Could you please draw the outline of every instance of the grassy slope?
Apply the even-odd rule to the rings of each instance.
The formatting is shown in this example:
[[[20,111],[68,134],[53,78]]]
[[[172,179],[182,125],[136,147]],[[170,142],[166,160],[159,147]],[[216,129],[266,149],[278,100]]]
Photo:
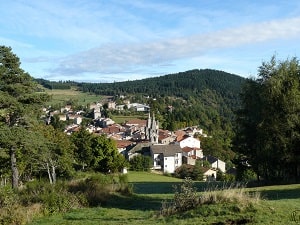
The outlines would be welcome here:
[[[90,94],[77,91],[73,89],[67,90],[58,90],[54,89],[54,90],[45,89],[46,92],[52,97],[51,101],[48,102],[49,105],[63,104],[67,101],[71,100],[77,102],[78,102],[79,105],[86,105],[89,103],[96,102],[100,100],[102,98],[99,96]]]
[[[80,209],[69,212],[64,214],[56,215],[35,220],[31,225],[43,225],[66,224],[78,225],[83,224],[87,225],[106,224],[132,224],[142,224],[144,225],[151,224],[202,224],[292,224],[291,215],[292,211],[300,209],[300,184],[290,185],[270,186],[246,189],[251,192],[260,192],[263,199],[252,209],[242,211],[239,207],[234,204],[204,205],[195,210],[190,211],[177,216],[173,216],[168,218],[157,216],[162,201],[172,198],[173,194],[167,193],[166,189],[170,189],[173,184],[180,183],[181,180],[170,177],[147,173],[129,172],[129,179],[135,187],[140,184],[145,185],[139,187],[138,193],[131,197],[115,196],[110,200],[108,204],[101,207]],[[148,183],[149,187],[145,188]]]

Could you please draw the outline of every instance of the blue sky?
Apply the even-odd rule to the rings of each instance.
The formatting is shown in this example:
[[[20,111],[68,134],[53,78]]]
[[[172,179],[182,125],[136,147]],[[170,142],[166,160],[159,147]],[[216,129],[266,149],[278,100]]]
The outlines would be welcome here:
[[[193,69],[203,69],[207,68],[220,70],[246,77],[255,76],[258,68],[263,61],[268,61],[274,54],[280,60],[299,56],[300,48],[300,1],[296,0],[247,0],[186,0],[147,0],[141,1],[133,0],[21,0],[5,1],[0,0],[0,45],[12,46],[13,51],[21,60],[21,67],[33,77],[51,80],[67,80],[97,82],[109,82],[140,79],[185,71]]]

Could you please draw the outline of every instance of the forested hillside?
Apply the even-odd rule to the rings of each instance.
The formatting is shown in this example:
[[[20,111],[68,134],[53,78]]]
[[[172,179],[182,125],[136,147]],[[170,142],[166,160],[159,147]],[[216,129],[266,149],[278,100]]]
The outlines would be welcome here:
[[[103,95],[115,95],[137,93],[148,95],[155,98],[159,97],[172,96],[180,97],[187,99],[191,96],[201,95],[205,89],[213,90],[224,97],[233,100],[236,104],[237,98],[235,98],[240,91],[241,85],[245,79],[241,77],[221,71],[207,69],[203,70],[194,69],[189,71],[157,77],[149,78],[140,80],[109,83],[84,83],[78,84],[83,92],[91,92]]]
[[[157,77],[149,78],[141,80],[109,83],[83,83],[77,84],[82,91],[105,95],[110,95],[114,96],[121,95],[134,95],[136,101],[147,101],[142,97],[150,96],[150,99],[156,99],[156,102],[149,100],[148,101],[153,111],[158,111],[162,114],[168,105],[172,105],[174,109],[173,114],[169,114],[173,122],[183,122],[187,125],[196,125],[201,124],[207,129],[212,130],[208,128],[211,123],[207,120],[211,120],[218,115],[225,118],[225,120],[232,119],[233,112],[239,105],[239,95],[242,85],[246,80],[241,77],[221,71],[206,69],[204,70],[193,70]],[[179,124],[169,124],[165,123],[165,128],[178,127]]]

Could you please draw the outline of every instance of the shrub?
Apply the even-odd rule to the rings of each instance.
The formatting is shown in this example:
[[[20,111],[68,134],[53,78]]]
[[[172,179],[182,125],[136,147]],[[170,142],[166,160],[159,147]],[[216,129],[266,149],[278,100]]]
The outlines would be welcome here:
[[[21,225],[25,224],[29,222],[36,216],[41,214],[42,213],[42,209],[41,204],[36,204],[29,206],[31,207],[26,207],[21,204],[20,199],[17,193],[12,188],[7,186],[2,186],[4,187],[0,187],[0,224],[3,225]]]
[[[65,212],[71,209],[78,208],[86,205],[86,202],[82,195],[69,192],[68,188],[68,184],[65,182],[58,182],[54,185],[48,182],[40,181],[35,181],[33,182],[29,182],[24,189],[20,191],[19,195],[21,199],[22,204],[29,206],[36,203],[41,203],[43,206],[43,210],[45,214],[50,214],[60,212]]]
[[[130,169],[134,171],[149,171],[153,163],[151,157],[147,156],[139,155],[136,156],[129,160],[130,165]]]
[[[133,193],[133,186],[129,184],[128,180],[128,176],[125,174],[121,174],[118,176],[119,180],[119,187],[117,191],[121,193],[121,194],[128,195],[132,195]]]
[[[132,186],[128,184],[128,179],[127,175],[120,174],[119,176],[111,175],[97,174],[85,179],[77,182],[73,182],[69,187],[72,193],[80,193],[86,198],[87,202],[90,206],[98,206],[102,204],[105,204],[113,193],[118,192],[128,195],[132,194]]]
[[[81,194],[84,196],[89,206],[98,206],[105,203],[108,199],[111,191],[113,190],[112,183],[113,183],[110,177],[102,174],[98,174],[84,180],[79,181],[77,182],[73,182],[69,187],[69,189],[72,193]]]
[[[181,212],[186,211],[193,208],[197,205],[199,197],[196,190],[193,185],[193,181],[189,178],[186,178],[182,184],[178,186],[174,186],[175,193],[174,198],[171,202],[164,202],[162,203],[162,207],[160,213],[165,216],[174,214],[178,212]]]
[[[175,192],[174,199],[168,202],[166,201],[162,202],[162,206],[160,211],[160,215],[167,216],[187,211],[196,208],[201,205],[208,204],[230,203],[235,204],[235,211],[241,211],[246,210],[251,211],[255,210],[255,204],[260,200],[260,196],[259,192],[251,193],[246,192],[243,186],[237,185],[233,186],[225,187],[221,189],[214,188],[206,191],[200,195],[197,194],[196,190],[193,186],[193,182],[190,178],[186,178],[183,183],[179,186],[175,186]]]

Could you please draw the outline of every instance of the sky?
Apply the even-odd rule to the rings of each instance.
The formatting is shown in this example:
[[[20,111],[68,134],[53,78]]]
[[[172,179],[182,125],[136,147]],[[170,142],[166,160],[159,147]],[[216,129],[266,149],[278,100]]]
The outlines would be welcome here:
[[[279,61],[300,56],[300,0],[292,0],[171,0],[16,0],[11,1],[0,0],[0,45],[10,46],[12,50],[20,59],[22,68],[32,76],[36,78],[42,78],[53,81],[68,80],[83,82],[115,82],[141,79],[186,71],[194,69],[212,69],[219,70],[245,77],[255,77],[259,66],[264,62],[269,61],[274,54]]]

